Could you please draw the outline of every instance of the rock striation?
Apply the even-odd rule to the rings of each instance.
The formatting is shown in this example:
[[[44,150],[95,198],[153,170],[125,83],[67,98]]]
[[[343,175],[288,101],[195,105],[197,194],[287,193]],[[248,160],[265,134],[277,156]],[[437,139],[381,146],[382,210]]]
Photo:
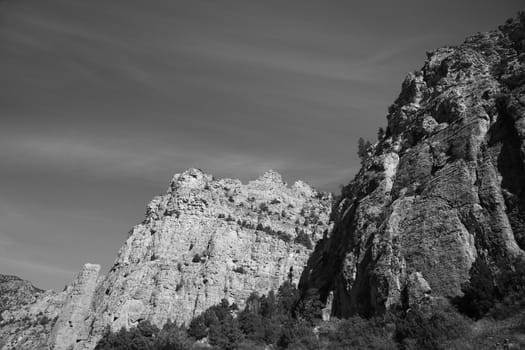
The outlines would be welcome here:
[[[472,264],[485,266],[494,274],[524,255],[525,235],[525,15],[521,14],[494,31],[473,36],[457,47],[445,47],[430,53],[423,67],[406,78],[402,85],[401,93],[389,110],[387,129],[378,141],[369,148],[361,169],[352,182],[344,188],[333,213],[335,227],[328,237],[319,242],[303,274],[300,285],[306,298],[319,298],[324,302],[333,294],[331,314],[338,317],[360,314],[366,316],[377,314],[396,306],[413,306],[425,302],[437,302],[461,296],[463,288],[477,271]]]
[[[481,270],[496,275],[525,255],[525,13],[494,31],[469,37],[461,46],[442,48],[430,53],[423,67],[405,78],[399,96],[389,110],[387,129],[370,148],[355,179],[344,188],[331,213],[332,198],[299,181],[289,187],[275,171],[269,171],[258,179],[245,184],[233,179],[217,179],[194,168],[174,176],[166,194],[155,198],[148,204],[145,220],[132,229],[113,266],[106,276],[99,276],[99,265],[86,264],[73,283],[60,293],[42,291],[15,277],[0,277],[0,349],[45,349],[92,350],[107,327],[115,330],[136,325],[144,319],[160,327],[170,319],[181,324],[224,298],[242,307],[251,292],[266,293],[288,280],[299,283],[303,299],[320,299],[325,305],[322,311],[323,318],[379,314],[396,307],[412,308],[444,302],[463,295],[464,288]]]
[[[263,294],[276,289],[284,282],[290,280],[297,283],[315,243],[331,230],[329,217],[333,200],[330,194],[318,192],[300,180],[289,187],[277,172],[269,171],[256,180],[244,184],[235,179],[218,179],[197,169],[190,169],[174,176],[165,195],[155,197],[147,206],[145,220],[132,229],[113,266],[105,277],[99,276],[99,265],[86,264],[73,284],[61,293],[46,292],[46,297],[36,297],[36,302],[6,316],[13,325],[41,314],[51,321],[45,328],[30,322],[27,334],[39,334],[38,344],[20,337],[21,333],[8,333],[5,339],[10,339],[4,349],[93,349],[108,326],[114,330],[136,326],[141,320],[148,320],[160,327],[169,320],[182,324],[225,298],[241,307],[252,292]]]
[[[137,325],[140,320],[148,320],[157,325],[163,325],[169,319],[178,323],[186,323],[201,312],[225,298],[242,306],[252,292],[264,293],[277,288],[288,279],[297,282],[315,242],[328,232],[331,206],[331,195],[318,192],[300,180],[288,188],[278,173],[271,171],[245,185],[238,180],[217,179],[194,168],[174,176],[166,195],[155,197],[148,206],[145,220],[131,230],[129,238],[121,249],[114,265],[95,293],[93,303],[92,332],[95,342],[108,324],[114,330]]]

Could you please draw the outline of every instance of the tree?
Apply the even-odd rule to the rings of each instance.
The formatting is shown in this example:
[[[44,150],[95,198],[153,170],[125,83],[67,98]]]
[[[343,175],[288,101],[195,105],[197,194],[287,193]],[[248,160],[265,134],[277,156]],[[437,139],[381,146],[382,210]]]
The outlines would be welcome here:
[[[168,320],[156,338],[155,343],[155,350],[189,350],[193,344],[193,342],[188,336],[187,332],[183,326],[178,326],[174,323]]]
[[[378,139],[379,141],[383,139],[385,135],[385,131],[381,126],[378,130]]]
[[[371,146],[371,143],[367,140],[365,141],[361,136],[358,141],[358,151],[357,153],[362,163],[368,156],[368,150]]]

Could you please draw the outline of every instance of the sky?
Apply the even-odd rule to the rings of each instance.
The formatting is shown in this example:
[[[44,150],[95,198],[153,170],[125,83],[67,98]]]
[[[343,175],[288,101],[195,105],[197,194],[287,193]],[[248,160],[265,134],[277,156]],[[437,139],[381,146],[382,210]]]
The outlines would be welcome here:
[[[427,51],[446,45],[460,44],[466,36],[493,29],[523,8],[522,0],[398,1],[218,0],[0,0],[0,273],[18,275],[40,287],[59,290],[72,281],[84,262],[100,263],[107,272],[131,227],[143,219],[146,205],[155,195],[164,193],[173,174],[194,166],[218,177],[235,177],[247,182],[271,168],[281,173],[290,184],[300,178],[320,189],[337,192],[340,185],[349,182],[360,166],[356,153],[358,137],[374,139],[378,128],[386,124],[386,110],[399,94],[401,83],[407,73],[423,66]]]

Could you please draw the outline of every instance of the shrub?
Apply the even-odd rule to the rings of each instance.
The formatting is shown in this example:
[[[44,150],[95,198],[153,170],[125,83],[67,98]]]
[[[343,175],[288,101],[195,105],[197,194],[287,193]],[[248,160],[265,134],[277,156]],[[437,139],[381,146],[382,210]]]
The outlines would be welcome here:
[[[458,307],[459,311],[472,318],[477,319],[481,318],[483,316],[494,306],[495,300],[499,299],[498,291],[495,285],[495,278],[492,271],[483,259],[477,259],[473,264],[470,271],[471,279],[462,289],[464,296],[453,299],[453,303]]]
[[[368,151],[371,146],[371,145],[370,141],[365,141],[361,136],[358,140],[358,149],[357,153],[362,163],[368,156]]]
[[[108,328],[100,341],[96,345],[95,350],[155,350],[154,338],[159,332],[158,328],[150,324],[149,321],[143,321],[136,327],[129,330],[123,329],[116,333],[114,333]]]
[[[384,138],[385,134],[385,131],[381,126],[378,130],[377,136],[379,141],[380,141]]]
[[[288,320],[283,324],[282,328],[282,332],[278,342],[278,346],[289,349],[301,349],[315,350],[320,348],[318,340],[313,331],[312,327],[304,321],[298,321]]]
[[[230,314],[230,317],[224,319],[219,323],[212,324],[210,327],[208,337],[211,344],[216,346],[220,349],[231,350],[236,349],[238,344],[244,340],[244,336],[239,327],[237,321]]]
[[[155,340],[155,350],[189,350],[194,342],[188,335],[186,330],[182,326],[180,327],[168,320],[159,333]]]
[[[277,235],[277,237],[285,242],[290,242],[292,241],[292,237],[287,233],[279,230],[279,231],[273,233]]]
[[[353,317],[345,320],[339,320],[331,321],[326,325],[324,325],[325,330],[322,334],[327,349],[346,349],[350,350],[365,349],[397,349],[397,345],[395,341],[388,330],[389,326],[385,318],[380,318],[364,319],[358,316]]]
[[[514,315],[519,312],[525,309],[525,262],[519,259],[510,263],[511,268],[503,272],[498,278],[498,287],[502,296],[500,299],[495,302],[489,313],[489,315],[497,319],[504,319]]]
[[[463,287],[464,296],[453,300],[454,304],[458,307],[459,311],[475,319],[479,319],[488,314],[495,318],[500,319],[506,318],[525,308],[525,262],[522,260],[509,261],[507,269],[495,275],[483,259],[477,259],[474,263],[471,269],[471,281]]]
[[[302,229],[301,229],[297,235],[294,240],[295,243],[300,244],[304,246],[308,249],[313,249],[313,245],[312,241],[307,233]]]
[[[396,336],[398,341],[404,344],[409,344],[416,345],[420,349],[437,350],[446,349],[446,342],[452,340],[465,336],[470,326],[467,320],[453,308],[449,306],[432,309],[432,312],[428,315],[419,310],[410,310],[402,317],[396,319]]]
[[[194,318],[193,318],[189,325],[188,332],[189,335],[197,339],[198,340],[203,338],[207,336],[208,329],[205,323],[205,319],[203,315],[202,314],[198,316]]]
[[[240,266],[241,267],[237,267],[232,270],[237,273],[244,274],[246,273],[246,269],[245,271],[244,267]]]
[[[52,320],[46,316],[42,316],[44,317],[41,317],[38,321],[39,324],[43,326],[50,323]]]

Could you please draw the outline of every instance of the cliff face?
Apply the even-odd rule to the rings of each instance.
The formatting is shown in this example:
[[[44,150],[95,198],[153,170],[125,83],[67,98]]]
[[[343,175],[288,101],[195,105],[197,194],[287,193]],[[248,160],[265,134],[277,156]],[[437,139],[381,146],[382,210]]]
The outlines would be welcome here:
[[[94,292],[88,287],[96,284],[99,266],[97,265],[86,264],[73,283],[59,293],[52,291],[43,291],[34,287],[28,282],[12,276],[8,276],[7,283],[3,282],[0,288],[3,296],[8,296],[11,300],[11,306],[0,311],[0,349],[33,350],[66,349],[60,345],[65,343],[64,339],[76,341],[78,333],[85,332],[84,320],[89,313],[90,302],[87,300]]]
[[[361,169],[353,181],[345,187],[333,213],[335,226],[328,238],[319,242],[301,278],[301,285],[306,297],[333,298],[332,315],[343,317],[358,313],[364,315],[380,313],[395,305],[433,302],[462,295],[462,288],[476,271],[472,267],[474,262],[483,264],[496,274],[516,258],[522,257],[525,241],[525,16],[508,22],[495,31],[470,37],[461,46],[443,48],[430,53],[422,69],[409,75],[403,83],[401,93],[389,110],[387,131],[370,149]]]
[[[255,181],[243,184],[238,180],[217,179],[196,169],[191,169],[183,173],[175,175],[166,194],[154,198],[147,207],[145,220],[132,229],[113,266],[105,277],[99,276],[99,265],[86,264],[72,285],[60,293],[47,292],[30,300],[25,307],[2,314],[9,327],[1,330],[7,343],[4,349],[27,349],[50,348],[55,350],[68,349],[93,349],[108,325],[114,330],[135,326],[143,319],[161,327],[169,319],[183,324],[224,298],[241,306],[252,292],[263,294],[278,288],[287,279],[297,282],[315,243],[331,230],[329,218],[332,202],[331,195],[317,192],[301,180],[288,187],[277,172],[269,171]],[[45,317],[45,322],[36,322],[40,318]]]
[[[15,276],[5,275],[0,275],[0,314],[5,310],[16,309],[26,304],[33,303],[36,299],[43,291],[35,287],[29,282],[21,279]]]
[[[29,282],[21,279],[15,276],[0,275],[0,349],[4,345],[11,336],[16,335],[24,342],[28,342],[32,349],[36,349],[39,343],[45,343],[45,339],[40,339],[46,337],[45,333],[49,331],[49,327],[36,328],[28,325],[29,318],[19,317],[14,316],[24,312],[21,311],[29,305],[33,304],[44,295],[45,292],[35,287]],[[39,324],[38,316],[35,314],[35,323]]]
[[[319,193],[301,181],[288,188],[279,174],[269,171],[260,178],[245,185],[238,180],[214,178],[194,168],[174,176],[167,194],[154,198],[148,206],[145,220],[133,228],[127,241],[120,251],[113,267],[96,291],[93,300],[92,337],[96,341],[108,324],[114,330],[135,325],[142,319],[161,326],[169,319],[181,323],[187,322],[210,306],[225,298],[242,306],[253,290],[261,294],[277,288],[289,278],[297,282],[315,242],[329,230],[329,214],[332,202],[330,195]]]
[[[195,169],[174,176],[167,194],[156,198],[149,204],[145,221],[134,227],[127,241],[121,249],[113,267],[95,294],[95,329],[101,329],[108,325],[117,330],[123,326],[130,327],[145,318],[161,326],[169,319],[181,323],[186,322],[210,306],[225,298],[240,305],[254,291],[264,293],[277,288],[288,278],[297,281],[313,246],[308,242],[316,242],[328,228],[331,197],[317,192],[303,182],[297,182],[289,189],[277,173],[271,171],[244,186],[239,180],[216,179]]]

